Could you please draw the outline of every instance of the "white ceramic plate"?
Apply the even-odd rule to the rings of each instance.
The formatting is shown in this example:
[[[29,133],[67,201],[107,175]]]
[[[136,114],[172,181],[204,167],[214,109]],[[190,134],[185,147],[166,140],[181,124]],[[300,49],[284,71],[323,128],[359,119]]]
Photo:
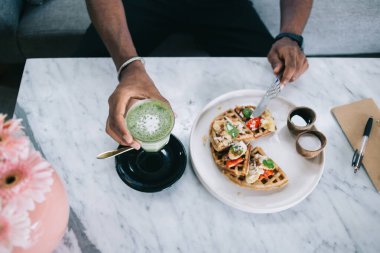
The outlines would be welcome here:
[[[264,152],[276,162],[285,172],[288,176],[289,180],[288,185],[281,189],[270,191],[257,191],[244,188],[237,185],[227,179],[220,171],[215,164],[211,155],[208,134],[209,128],[212,121],[217,115],[224,111],[237,105],[258,105],[260,98],[264,95],[264,91],[252,90],[240,90],[225,94],[215,99],[209,103],[197,117],[192,128],[190,139],[190,152],[193,168],[200,181],[209,192],[224,203],[240,210],[253,213],[269,213],[281,211],[291,207],[297,204],[307,197],[314,189],[318,183],[324,170],[324,153],[322,152],[320,156],[311,160],[307,160],[298,154],[295,147],[295,139],[288,130],[286,123],[288,113],[295,105],[283,98],[279,97],[271,101],[269,107],[275,119],[277,127],[277,132],[273,135],[264,137],[256,141],[252,142],[253,146],[259,146],[263,148]]]

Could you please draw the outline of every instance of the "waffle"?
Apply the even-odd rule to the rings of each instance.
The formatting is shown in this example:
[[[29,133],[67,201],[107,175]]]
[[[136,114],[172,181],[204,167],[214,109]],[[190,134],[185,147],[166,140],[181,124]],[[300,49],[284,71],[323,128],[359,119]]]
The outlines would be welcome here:
[[[246,152],[242,157],[245,160],[241,163],[240,163],[233,167],[229,168],[227,167],[226,162],[229,160],[228,155],[228,149],[219,152],[214,149],[212,144],[210,144],[210,147],[213,158],[216,164],[223,174],[227,175],[229,178],[233,178],[236,180],[242,180],[244,181],[248,170],[249,160],[250,148],[248,148]]]
[[[263,123],[256,129],[252,131],[255,139],[271,134],[273,132],[275,132],[276,128],[274,121],[274,119],[271,113],[268,109],[266,109],[261,116],[262,119],[266,121],[272,126],[268,127],[264,127]],[[248,105],[246,106],[237,106],[235,107],[235,111],[241,119],[245,122],[246,122],[250,119],[249,118],[245,118],[242,112],[244,108],[249,108],[253,110],[255,110],[255,106]]]
[[[253,174],[254,179],[251,178],[250,169],[253,164],[260,164],[260,160],[255,157],[256,153],[266,157],[266,155],[263,150],[259,147],[252,148],[251,144],[247,144],[247,151],[242,157],[244,161],[230,168],[226,165],[229,160],[228,154],[230,146],[236,141],[243,141],[247,143],[252,140],[256,139],[274,132],[276,128],[274,124],[274,120],[269,110],[265,110],[261,117],[262,119],[261,124],[257,129],[253,131],[244,124],[250,119],[244,117],[242,113],[244,108],[249,108],[253,110],[257,107],[248,105],[249,106],[236,106],[234,110],[230,109],[219,115],[212,121],[209,132],[210,140],[210,148],[214,161],[223,174],[233,182],[241,186],[256,190],[270,190],[283,187],[288,183],[288,179],[285,173],[277,164],[273,162],[274,167],[273,170],[274,174],[269,176],[257,179],[260,172]],[[239,130],[239,133],[235,139],[226,131],[226,122],[229,121]],[[267,174],[269,171],[262,166],[257,166],[256,170],[266,171]],[[248,183],[250,179],[254,183]]]
[[[254,139],[254,136],[252,132],[244,123],[234,110],[230,109],[219,115],[213,120],[211,124],[209,133],[211,142],[213,146],[216,151],[221,151],[228,148],[232,143],[234,141],[243,141],[247,142]],[[225,128],[226,122],[226,117],[231,121],[233,125],[237,127],[239,131],[239,133],[237,137],[233,139],[231,135],[227,132]]]
[[[253,183],[254,184],[249,184],[245,182],[244,181],[244,186],[246,186],[256,190],[271,190],[283,187],[288,184],[288,178],[284,171],[274,162],[274,175],[268,177],[268,179],[264,178],[260,180],[260,179]],[[250,156],[250,163],[252,163],[254,158],[255,154],[259,154],[263,156],[267,156],[266,155],[263,150],[260,147],[256,147],[251,151]]]
[[[210,145],[214,160],[219,168],[226,177],[237,185],[255,190],[263,190],[265,191],[272,190],[284,187],[288,182],[287,176],[283,170],[274,162],[275,167],[273,171],[274,171],[274,175],[268,176],[268,179],[264,178],[258,180],[251,184],[246,181],[246,176],[248,172],[249,164],[253,162],[254,155],[258,153],[261,155],[266,156],[263,150],[259,147],[252,148],[249,144],[247,152],[251,152],[244,157],[249,157],[249,160],[245,159],[245,161],[234,168],[229,169],[226,167],[224,162],[229,151],[216,152],[212,147],[212,145]]]

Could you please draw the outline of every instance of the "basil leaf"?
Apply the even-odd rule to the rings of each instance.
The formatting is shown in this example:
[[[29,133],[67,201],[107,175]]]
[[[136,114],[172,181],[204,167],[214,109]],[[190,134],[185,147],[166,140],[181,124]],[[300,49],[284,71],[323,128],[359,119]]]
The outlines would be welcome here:
[[[236,138],[238,136],[239,132],[237,128],[235,127],[236,128],[232,129],[230,135],[234,138]]]
[[[248,119],[249,119],[253,112],[252,110],[248,108],[244,108],[242,112],[243,112],[243,116]]]
[[[227,121],[226,124],[227,133],[233,137],[234,138],[236,138],[238,136],[239,132],[238,130],[234,125]]]
[[[263,165],[268,168],[274,168],[274,164],[273,160],[269,159],[265,160],[263,160]]]
[[[233,154],[238,155],[242,154],[243,152],[243,150],[240,146],[234,145],[232,146],[231,146],[230,150]]]

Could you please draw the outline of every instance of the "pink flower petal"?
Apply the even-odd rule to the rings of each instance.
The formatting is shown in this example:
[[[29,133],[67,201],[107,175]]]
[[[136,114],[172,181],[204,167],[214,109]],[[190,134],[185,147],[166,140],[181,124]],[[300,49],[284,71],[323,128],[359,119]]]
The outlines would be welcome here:
[[[8,205],[0,210],[0,226],[6,229],[1,229],[0,236],[0,249],[4,252],[11,252],[14,246],[25,248],[29,246],[31,242],[30,238],[30,227],[31,223],[27,212],[23,212],[19,210],[16,206],[12,205]]]
[[[53,183],[52,175],[53,171],[49,163],[44,160],[38,152],[34,151],[30,151],[25,159],[20,159],[16,162],[8,161],[0,163],[0,181],[0,195],[5,203],[17,203],[22,209],[33,210],[35,206],[33,202],[35,201],[39,203],[43,201],[45,193],[51,190],[51,186]],[[18,181],[10,186],[5,185],[5,177],[10,175],[16,177]],[[1,187],[3,184],[7,187]]]

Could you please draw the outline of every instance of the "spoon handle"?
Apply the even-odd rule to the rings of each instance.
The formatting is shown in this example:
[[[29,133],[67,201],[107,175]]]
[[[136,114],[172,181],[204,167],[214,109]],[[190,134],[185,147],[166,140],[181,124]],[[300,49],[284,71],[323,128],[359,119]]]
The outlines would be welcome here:
[[[104,159],[116,156],[117,155],[119,155],[126,152],[135,149],[131,147],[124,147],[116,150],[107,151],[99,154],[96,158],[99,159]]]

